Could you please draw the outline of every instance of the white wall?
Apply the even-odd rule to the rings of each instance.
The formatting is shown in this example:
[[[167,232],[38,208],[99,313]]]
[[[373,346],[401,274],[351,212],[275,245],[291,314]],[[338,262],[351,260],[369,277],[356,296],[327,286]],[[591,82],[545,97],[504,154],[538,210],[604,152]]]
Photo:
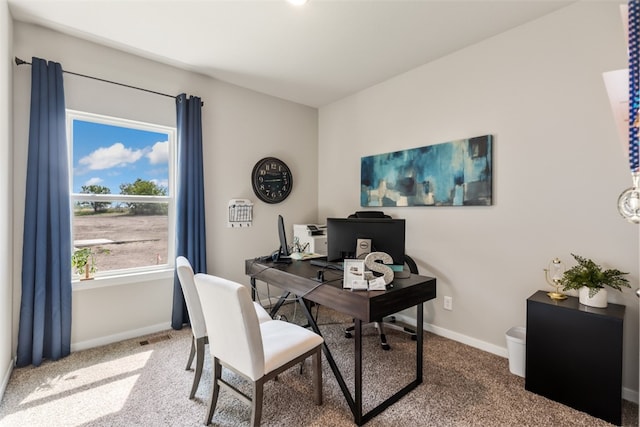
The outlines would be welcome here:
[[[1,70],[0,77],[0,205],[8,207],[13,204],[12,183],[12,148],[10,142],[12,138],[12,115],[11,111],[12,95],[11,87],[12,83],[11,69],[12,65],[12,22],[10,17],[6,0],[1,0],[0,5],[0,66]],[[10,208],[0,210],[0,355],[0,395],[1,397],[7,384],[13,363],[12,340],[12,226],[12,212]]]
[[[616,131],[601,73],[627,67],[623,28],[617,3],[581,2],[391,79],[319,110],[319,221],[331,216],[344,216],[359,209],[360,157],[488,134],[494,135],[494,204],[490,207],[431,207],[385,208],[386,213],[407,219],[407,252],[416,260],[422,273],[438,278],[438,297],[425,305],[425,319],[431,330],[505,356],[505,332],[512,326],[526,324],[526,299],[538,289],[549,290],[542,272],[552,257],[560,256],[569,265],[573,265],[571,252],[592,258],[605,265],[629,272],[633,289],[610,293],[610,301],[627,305],[624,332],[624,376],[625,398],[637,401],[638,379],[638,301],[633,291],[638,285],[638,227],[622,220],[616,208],[618,194],[631,185],[630,173]],[[443,296],[453,296],[453,311],[443,311]]]
[[[34,56],[62,63],[63,69],[171,94],[187,93],[199,96],[204,100],[203,116],[204,158],[209,272],[248,284],[248,279],[244,274],[244,259],[268,253],[277,247],[276,219],[279,213],[283,214],[289,226],[295,222],[310,222],[315,220],[317,208],[317,110],[261,94],[215,80],[31,25],[14,22],[14,54],[28,61]],[[164,279],[103,288],[77,290],[73,292],[72,350],[170,327],[173,279]],[[175,100],[66,74],[64,78],[67,108],[171,126],[175,126]],[[14,344],[17,331],[20,293],[21,256],[29,113],[30,71],[28,66],[14,67],[15,190],[14,221],[15,235],[13,249],[15,256],[13,265],[14,283]],[[294,177],[293,193],[284,203],[269,206],[257,200],[251,189],[250,174],[254,164],[265,156],[278,156],[288,164]],[[227,202],[233,198],[247,198],[254,201],[254,226],[248,229],[226,229]]]

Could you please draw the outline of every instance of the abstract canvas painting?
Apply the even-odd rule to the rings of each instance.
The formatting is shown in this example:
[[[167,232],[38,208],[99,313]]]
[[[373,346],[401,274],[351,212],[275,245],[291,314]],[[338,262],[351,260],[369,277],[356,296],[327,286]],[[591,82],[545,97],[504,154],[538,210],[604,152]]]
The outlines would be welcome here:
[[[492,135],[487,135],[389,153],[361,157],[361,207],[406,206],[488,206],[492,204]]]

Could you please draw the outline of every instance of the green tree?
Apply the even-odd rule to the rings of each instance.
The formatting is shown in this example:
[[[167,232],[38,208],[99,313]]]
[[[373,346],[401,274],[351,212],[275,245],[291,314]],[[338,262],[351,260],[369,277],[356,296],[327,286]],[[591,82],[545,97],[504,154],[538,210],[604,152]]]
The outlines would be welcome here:
[[[104,186],[96,185],[83,185],[81,188],[81,193],[86,194],[111,194],[110,188]],[[92,207],[95,213],[104,212],[110,207],[111,203],[109,202],[87,202],[83,203]]]
[[[121,194],[128,195],[139,195],[162,196],[167,196],[167,189],[151,181],[145,180],[139,178],[133,183],[129,183],[121,184],[120,187]],[[151,203],[132,202],[127,203],[131,214],[138,215],[148,215],[167,214],[168,210],[168,207],[166,203]]]

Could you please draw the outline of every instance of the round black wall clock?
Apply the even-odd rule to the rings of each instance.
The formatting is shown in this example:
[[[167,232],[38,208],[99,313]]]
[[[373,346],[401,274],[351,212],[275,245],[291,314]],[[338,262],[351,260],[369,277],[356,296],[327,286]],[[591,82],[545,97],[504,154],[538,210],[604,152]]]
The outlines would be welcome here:
[[[251,177],[253,190],[257,197],[261,200],[267,203],[278,203],[286,199],[291,192],[293,180],[291,172],[287,165],[282,161],[273,157],[268,157],[260,160],[254,166]]]

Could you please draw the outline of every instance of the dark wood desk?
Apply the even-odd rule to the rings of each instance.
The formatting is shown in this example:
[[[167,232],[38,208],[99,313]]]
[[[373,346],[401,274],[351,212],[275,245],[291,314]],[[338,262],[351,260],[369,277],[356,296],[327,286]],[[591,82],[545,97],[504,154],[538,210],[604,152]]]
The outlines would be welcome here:
[[[326,272],[326,278],[337,279],[320,283],[315,278],[319,267],[311,265],[308,261],[295,261],[290,264],[278,264],[250,259],[245,261],[245,273],[250,276],[251,286],[255,290],[257,280],[271,284],[296,295],[311,327],[317,333],[322,335],[305,301],[310,301],[327,307],[355,318],[354,341],[355,348],[354,397],[350,392],[325,341],[323,345],[324,353],[358,425],[362,425],[383,411],[421,383],[423,378],[423,302],[436,298],[436,278],[414,275],[404,279],[395,279],[387,291],[351,291],[342,289],[341,272]],[[374,321],[413,306],[417,306],[416,327],[416,374],[415,379],[367,413],[362,414],[362,324]]]

